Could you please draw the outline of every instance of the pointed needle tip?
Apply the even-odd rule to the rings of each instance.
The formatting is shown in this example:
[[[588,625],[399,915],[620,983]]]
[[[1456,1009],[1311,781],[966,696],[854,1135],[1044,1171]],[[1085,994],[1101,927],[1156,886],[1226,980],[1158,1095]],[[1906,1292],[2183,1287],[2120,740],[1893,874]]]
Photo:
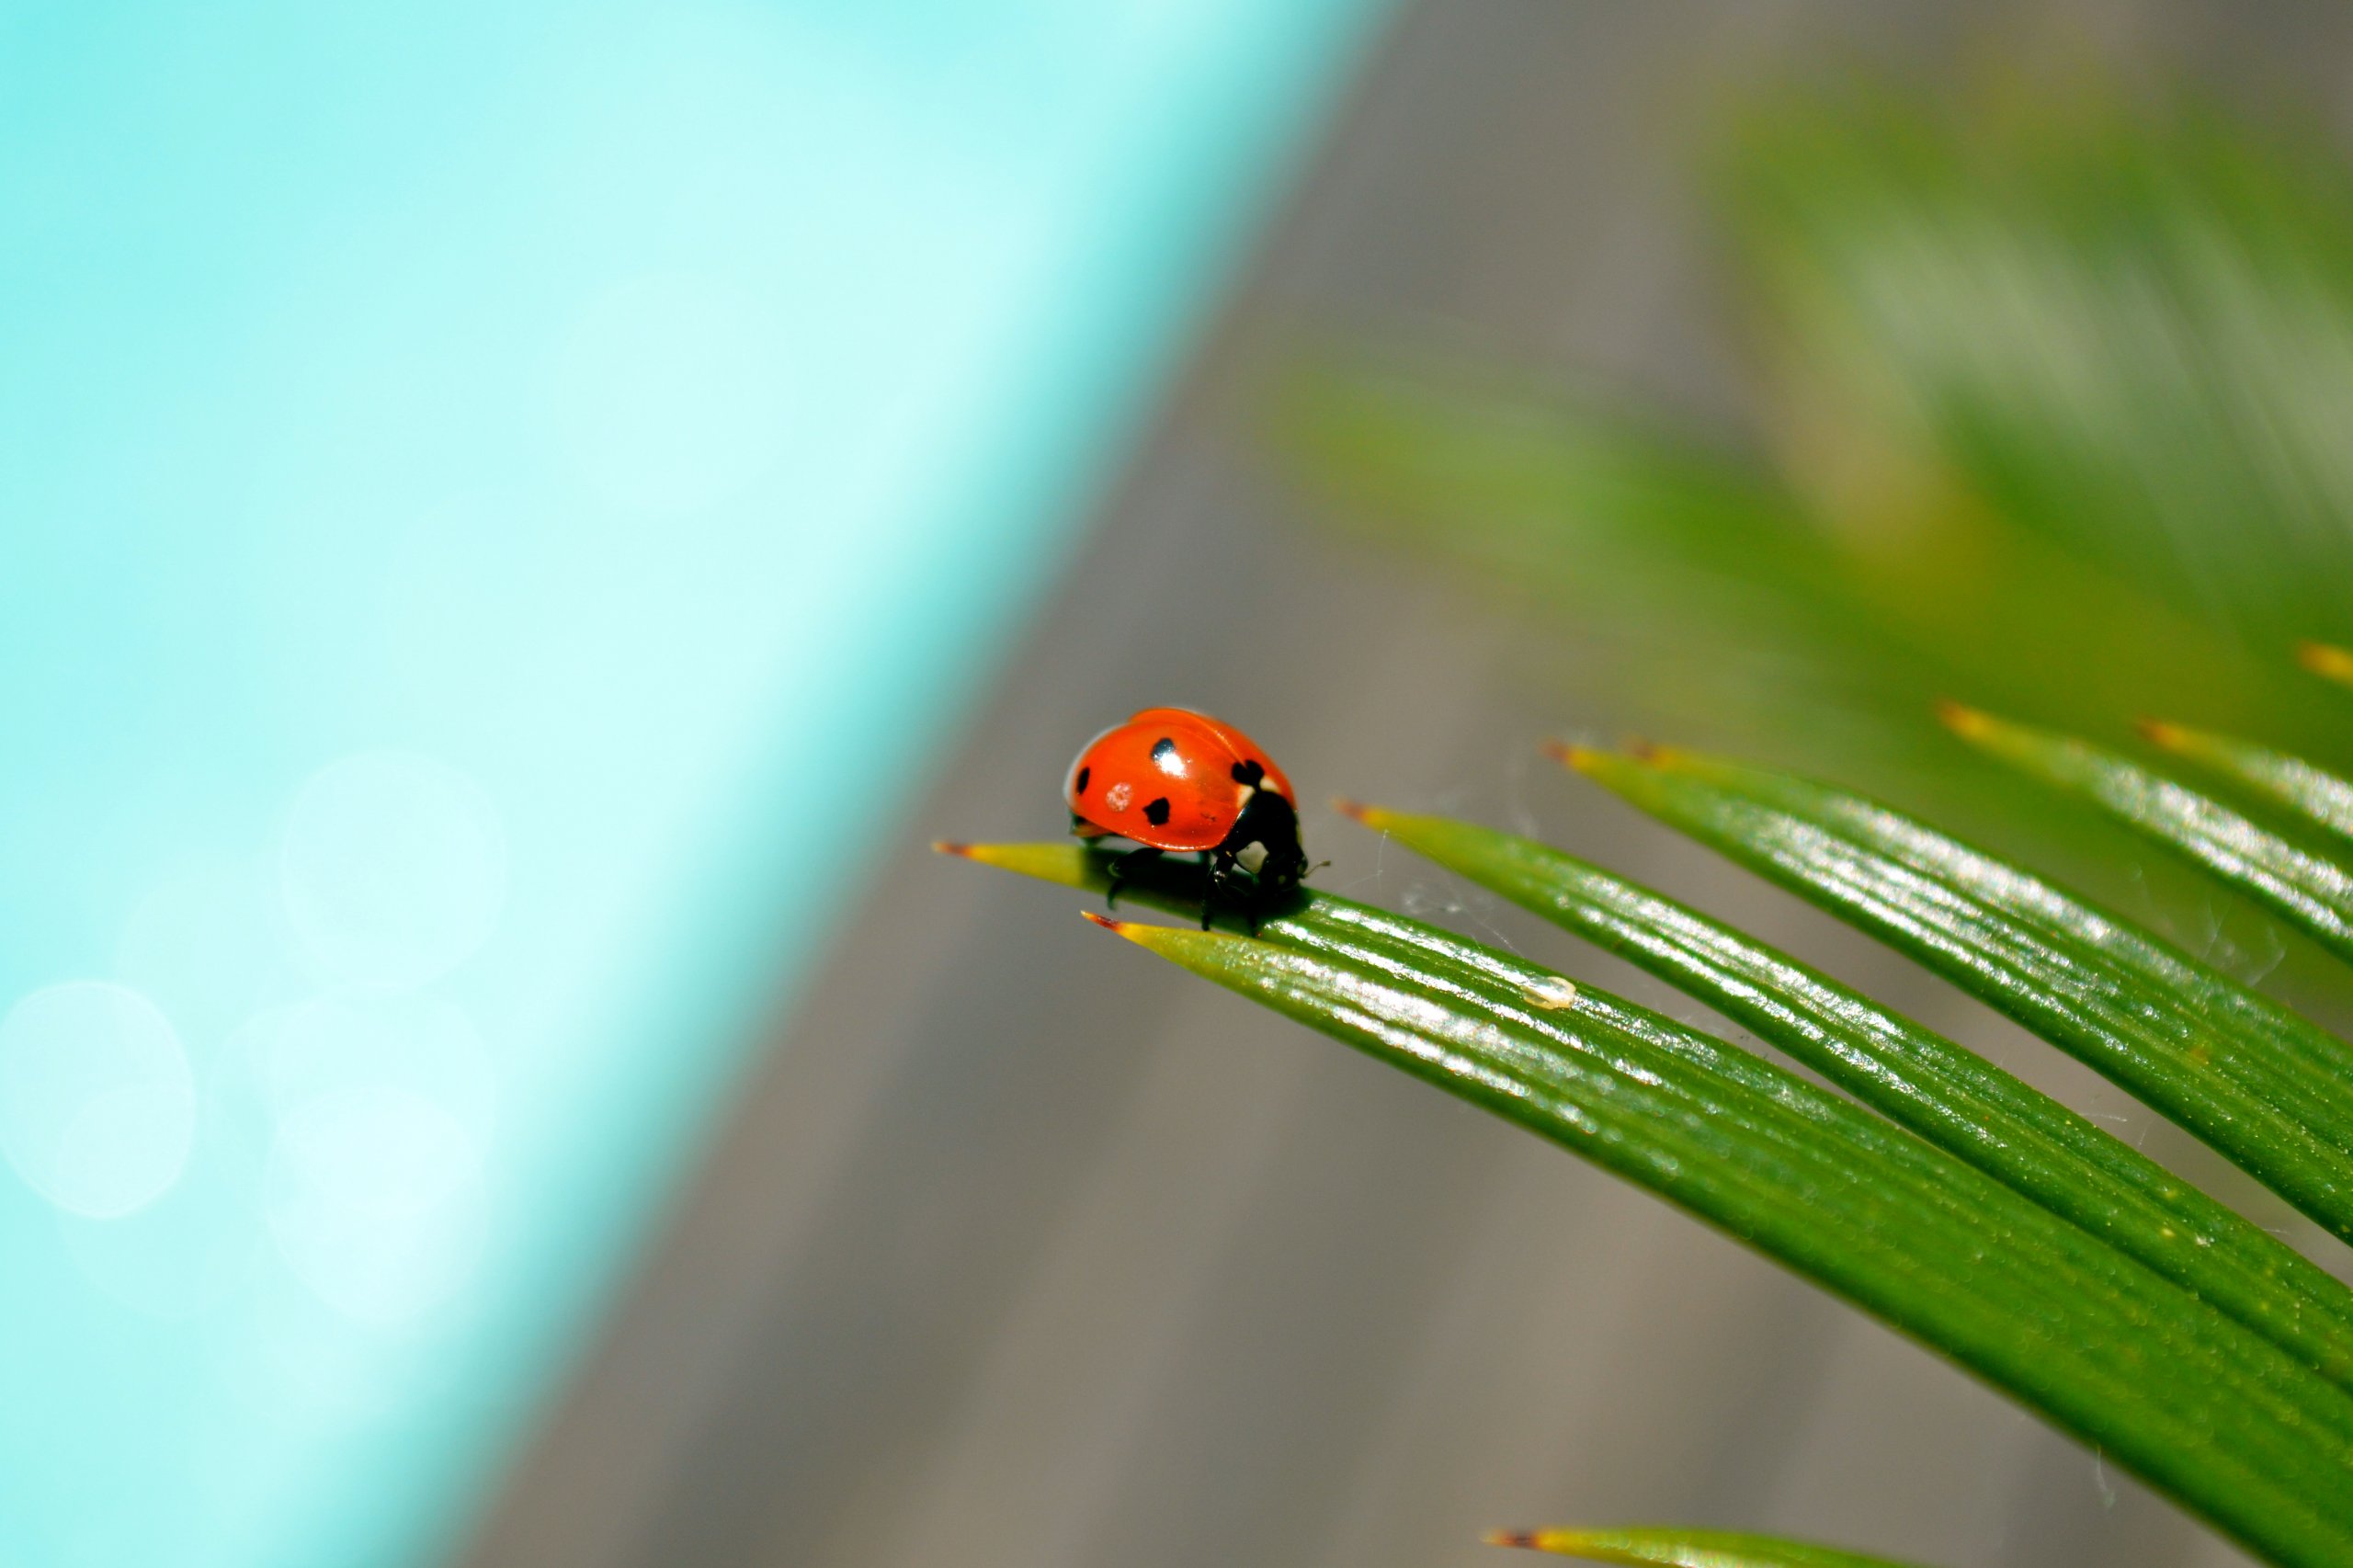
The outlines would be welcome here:
[[[1483,1533],[1480,1539],[1484,1544],[1500,1547],[1532,1549],[1538,1544],[1536,1532],[1529,1531],[1492,1530]]]
[[[1988,714],[1947,698],[1935,703],[1935,716],[1943,726],[1964,738],[1974,738],[1988,733],[1994,722]]]
[[[930,843],[932,850],[938,853],[963,858],[970,858],[972,846],[965,842],[944,840],[935,840]]]
[[[2335,680],[2353,684],[2353,650],[2307,640],[2298,645],[2297,655],[2299,663],[2310,672]]]

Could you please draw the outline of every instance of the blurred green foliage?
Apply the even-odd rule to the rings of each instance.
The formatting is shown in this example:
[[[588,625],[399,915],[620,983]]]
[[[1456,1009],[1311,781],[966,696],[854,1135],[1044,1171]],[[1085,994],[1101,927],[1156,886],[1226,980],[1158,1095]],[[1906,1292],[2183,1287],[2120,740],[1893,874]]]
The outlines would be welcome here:
[[[1937,94],[1856,85],[1779,92],[1730,114],[1704,176],[1753,401],[1745,437],[1602,391],[1562,392],[1540,369],[1363,345],[1315,357],[1284,380],[1275,428],[1300,470],[1352,525],[1444,559],[1516,597],[1571,639],[1582,692],[1608,695],[1620,720],[1819,765],[1825,755],[1933,774],[1953,759],[1928,706],[1945,695],[2102,734],[2148,713],[2341,756],[2325,697],[2290,658],[2299,639],[2353,642],[2353,177],[2318,129],[2257,130],[2189,94],[2131,94],[2087,76],[2054,88],[2048,78]]]

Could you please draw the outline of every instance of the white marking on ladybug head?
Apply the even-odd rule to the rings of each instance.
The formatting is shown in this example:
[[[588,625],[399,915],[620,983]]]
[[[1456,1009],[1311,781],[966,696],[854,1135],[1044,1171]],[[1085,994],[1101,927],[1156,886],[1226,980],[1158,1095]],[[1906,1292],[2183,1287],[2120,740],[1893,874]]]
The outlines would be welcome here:
[[[1128,782],[1122,781],[1110,786],[1105,796],[1107,805],[1113,811],[1124,811],[1130,804],[1132,798],[1132,788]]]
[[[1253,786],[1244,785],[1239,788],[1235,801],[1237,811],[1246,806],[1256,791]]]
[[[1238,852],[1235,858],[1238,866],[1254,876],[1260,872],[1267,858],[1268,852],[1266,846],[1260,842],[1254,841]]]

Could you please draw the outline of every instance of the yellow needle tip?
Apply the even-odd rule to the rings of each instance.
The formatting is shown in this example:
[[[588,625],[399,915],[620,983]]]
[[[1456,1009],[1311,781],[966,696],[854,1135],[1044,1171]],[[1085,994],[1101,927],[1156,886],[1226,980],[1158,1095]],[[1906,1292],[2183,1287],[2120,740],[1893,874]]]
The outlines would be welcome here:
[[[1333,801],[1335,809],[1359,824],[1377,830],[1383,828],[1395,820],[1396,814],[1389,810],[1344,797],[1336,797]]]
[[[2299,644],[2297,654],[2299,663],[2310,672],[2343,683],[2353,684],[2353,650],[2310,641]]]
[[[1935,708],[1936,717],[1945,727],[1964,738],[1975,738],[1990,733],[1995,727],[1995,722],[1984,712],[1950,699],[1939,699]]]

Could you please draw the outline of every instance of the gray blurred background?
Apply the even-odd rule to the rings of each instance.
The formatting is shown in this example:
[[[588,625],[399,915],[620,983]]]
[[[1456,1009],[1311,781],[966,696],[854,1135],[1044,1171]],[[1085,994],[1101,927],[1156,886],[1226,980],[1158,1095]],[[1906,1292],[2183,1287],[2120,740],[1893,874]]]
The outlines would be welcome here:
[[[1505,1562],[1475,1540],[1488,1527],[1674,1521],[1779,1531],[1954,1567],[2242,1562],[2205,1531],[1959,1372],[1634,1189],[1085,926],[1068,894],[926,854],[925,839],[1049,837],[1063,825],[1055,783],[1079,740],[1140,705],[1179,701],[1224,714],[1270,745],[1305,794],[1320,884],[1462,926],[1688,1019],[1705,1016],[1662,988],[1393,852],[1314,802],[1338,792],[1529,830],[1706,904],[2009,1064],[2285,1229],[2290,1222],[2109,1088],[1860,938],[1672,838],[1540,761],[1539,739],[1597,722],[1563,687],[1515,678],[1527,633],[1418,566],[1319,533],[1252,430],[1266,345],[1299,329],[1406,323],[1472,347],[1583,369],[1730,421],[1740,399],[1686,174],[1691,104],[1726,81],[1848,59],[1927,66],[1991,50],[2096,49],[2297,95],[2342,130],[2353,21],[2340,4],[2052,5],[2005,13],[1959,4],[1433,0],[1406,7],[1101,512],[1091,540],[842,930],[821,984],[792,1009],[635,1284],[480,1533],[472,1560],[506,1568],[1415,1564]]]

